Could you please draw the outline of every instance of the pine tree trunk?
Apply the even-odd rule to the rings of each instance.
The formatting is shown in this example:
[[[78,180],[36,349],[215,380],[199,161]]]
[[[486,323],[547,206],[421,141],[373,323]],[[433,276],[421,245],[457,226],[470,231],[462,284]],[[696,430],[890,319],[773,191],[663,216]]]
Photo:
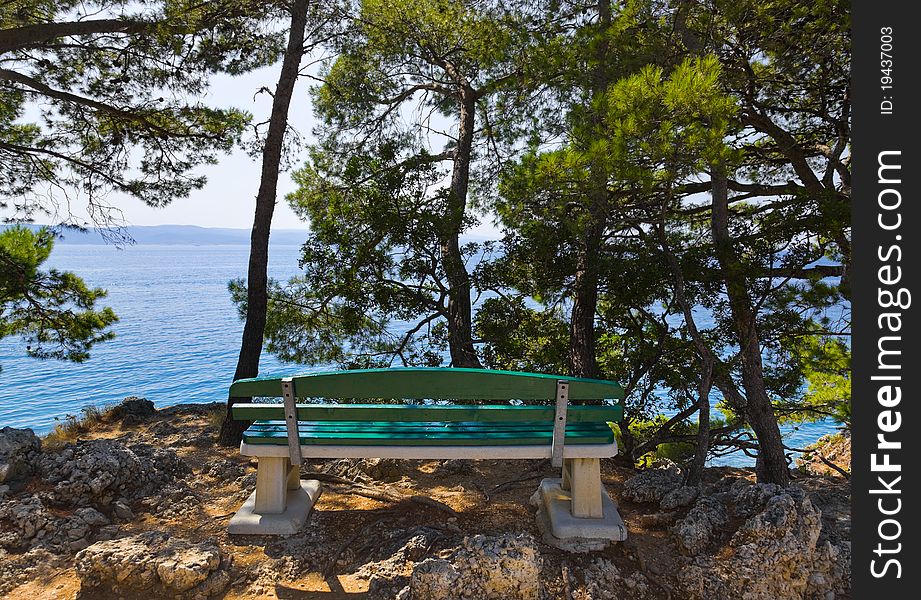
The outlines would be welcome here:
[[[577,377],[600,378],[600,370],[597,365],[594,323],[598,298],[598,277],[597,264],[600,247],[601,227],[592,215],[592,220],[585,234],[577,260],[577,267],[573,289],[573,302],[570,320],[569,362],[571,375]]]
[[[258,376],[265,329],[267,305],[267,271],[270,229],[276,202],[278,180],[289,108],[303,53],[308,4],[307,0],[294,0],[291,9],[291,28],[273,100],[269,125],[262,153],[262,165],[260,186],[257,194],[248,267],[246,316],[240,352],[233,380]],[[227,445],[238,445],[248,423],[232,420],[231,408],[235,402],[246,399],[230,397],[219,437],[221,443]]]
[[[725,283],[734,327],[740,346],[742,381],[746,396],[746,416],[756,435],[759,447],[757,477],[759,482],[774,483],[785,486],[789,484],[789,472],[778,424],[764,381],[760,342],[752,299],[747,285],[744,267],[735,252],[729,230],[729,218],[727,176],[717,167],[712,174],[713,187],[712,192],[711,232],[722,277]]]
[[[458,127],[458,142],[455,155],[448,198],[447,228],[443,234],[440,248],[442,261],[449,287],[448,302],[448,338],[452,367],[480,368],[481,364],[473,347],[472,324],[471,283],[460,249],[459,237],[466,208],[473,137],[474,133],[476,100],[474,92],[468,85],[461,92],[460,112]]]
[[[684,483],[689,486],[696,486],[700,485],[710,445],[710,403],[709,396],[712,385],[713,362],[708,357],[702,360],[701,371],[701,376],[698,393],[699,421],[696,444],[695,453],[688,470]]]
[[[570,320],[569,360],[570,374],[577,377],[600,378],[601,373],[596,360],[595,317],[597,308],[599,279],[598,264],[605,218],[603,209],[607,202],[607,192],[608,175],[605,166],[598,161],[592,161],[589,165],[588,213],[578,255],[573,290],[573,303]],[[607,67],[608,44],[603,38],[612,21],[610,0],[598,0],[597,8],[601,39],[598,41],[595,56],[595,66],[591,80],[591,95],[593,102],[606,92],[609,82]],[[592,138],[601,133],[603,116],[594,109],[591,113],[591,128],[589,134]]]
[[[635,452],[636,446],[636,440],[633,434],[630,430],[631,419],[625,415],[618,424],[618,426],[621,436],[617,460],[621,461],[633,466],[636,460]]]

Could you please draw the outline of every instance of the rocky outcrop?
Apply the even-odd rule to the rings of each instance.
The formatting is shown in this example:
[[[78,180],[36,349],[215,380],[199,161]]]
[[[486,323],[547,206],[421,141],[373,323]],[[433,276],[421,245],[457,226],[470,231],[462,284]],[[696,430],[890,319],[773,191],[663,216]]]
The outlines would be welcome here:
[[[36,467],[41,450],[41,442],[31,429],[17,429],[9,427],[0,428],[0,484],[23,478],[32,474]]]
[[[409,586],[399,593],[398,598],[421,600],[455,600],[465,599],[488,600],[536,600],[541,597],[540,571],[541,565],[539,549],[533,537],[527,534],[507,534],[499,536],[478,535],[465,538],[462,545],[446,559],[428,559],[414,566]]]
[[[61,568],[66,561],[64,556],[54,554],[43,548],[37,548],[21,554],[8,553],[0,548],[0,597],[6,597],[6,594],[24,581],[40,576],[46,576],[50,573]]]
[[[37,495],[32,494],[10,499],[0,504],[0,547],[10,550],[23,550],[39,548],[55,552],[75,552],[86,547],[95,539],[104,539],[111,536],[114,532],[105,528],[110,525],[110,519],[102,513],[90,507],[78,509],[68,516],[63,516],[59,513],[48,508]]]
[[[104,439],[78,442],[64,447],[58,452],[41,455],[40,466],[41,478],[54,486],[49,495],[50,500],[71,505],[82,506],[96,505],[107,506],[118,499],[132,500],[152,495],[160,491],[172,481],[189,473],[189,468],[174,451],[145,444],[127,444],[121,441]]]
[[[649,582],[642,573],[636,572],[625,574],[611,561],[600,557],[593,560],[583,572],[582,577],[584,581],[582,599],[587,600],[644,600],[650,597],[651,593]],[[571,588],[578,588],[578,581],[570,581]]]
[[[15,498],[9,499],[0,504],[0,524],[3,528],[3,532],[0,536],[0,546],[9,549],[19,549],[28,546],[36,537],[43,538],[47,535],[46,525],[56,520],[54,515],[46,509],[38,497],[29,495],[23,498]]]
[[[696,486],[689,486],[684,485],[672,490],[664,495],[660,502],[660,508],[667,511],[691,505],[700,493],[700,488]]]
[[[686,516],[673,527],[672,532],[679,550],[684,555],[695,556],[705,549],[714,539],[718,533],[729,521],[729,515],[722,502],[714,498],[705,496],[699,499]]]
[[[383,560],[363,564],[354,574],[356,578],[368,580],[368,593],[371,598],[391,599],[398,595],[407,585],[409,581],[407,574],[415,562],[421,561],[441,534],[438,530],[424,527],[418,529],[418,533],[411,536],[397,549],[387,548],[383,553],[389,556]]]
[[[846,430],[839,433],[825,435],[814,443],[806,448],[806,452],[796,460],[797,467],[808,474],[840,477],[841,473],[827,463],[835,465],[844,472],[851,473],[851,432]]]
[[[58,553],[79,551],[96,541],[109,539],[118,533],[115,523],[132,520],[135,516],[132,504],[169,518],[168,511],[183,509],[198,502],[189,493],[189,488],[181,478],[190,473],[188,466],[173,451],[144,444],[128,444],[119,440],[95,440],[78,442],[59,449],[31,456],[26,450],[21,451],[34,465],[36,473],[35,492],[5,493],[0,506],[0,548],[21,552],[39,548]],[[36,444],[28,443],[23,447],[34,450]],[[28,440],[28,436],[17,434],[17,439]]]
[[[156,409],[153,403],[147,399],[133,396],[128,396],[120,404],[107,411],[106,416],[108,420],[121,422],[122,425],[127,426],[136,425],[156,415]]]
[[[228,561],[222,559],[221,549],[211,544],[194,544],[185,540],[175,538],[163,532],[147,532],[140,535],[96,543],[77,554],[75,561],[75,569],[81,581],[81,596],[107,594],[119,596],[140,596],[168,598],[185,598],[208,597],[222,593],[229,583]]]
[[[736,482],[728,494],[700,499],[687,517],[674,528],[677,543],[691,556],[678,574],[678,581],[683,595],[689,599],[738,598],[743,600],[798,599],[824,599],[849,590],[847,563],[850,553],[848,547],[833,546],[830,542],[819,544],[821,529],[821,515],[801,489],[794,487],[783,489],[773,486]],[[719,533],[720,527],[712,527],[713,517],[718,521],[724,519],[722,502],[726,502],[732,515],[746,520],[732,535],[727,545],[715,548],[713,554],[703,553]]]
[[[731,504],[734,516],[745,518],[749,518],[761,512],[769,501],[777,495],[785,493],[784,489],[776,484],[754,484],[744,479],[738,479],[733,482],[728,491],[728,500]],[[794,487],[790,492],[801,496],[802,491]]]
[[[682,477],[678,468],[672,465],[665,468],[644,470],[626,481],[622,493],[624,499],[639,503],[648,502],[661,502],[666,495],[682,486]]]

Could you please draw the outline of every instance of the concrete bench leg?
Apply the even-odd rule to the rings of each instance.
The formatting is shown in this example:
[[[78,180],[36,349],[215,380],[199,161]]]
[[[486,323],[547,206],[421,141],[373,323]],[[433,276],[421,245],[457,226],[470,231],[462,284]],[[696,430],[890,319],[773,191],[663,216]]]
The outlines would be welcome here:
[[[321,492],[321,483],[315,480],[301,481],[299,468],[291,463],[288,457],[260,457],[258,464],[256,489],[231,519],[228,526],[228,532],[232,534],[276,535],[294,534],[302,528],[316,500]]]
[[[262,514],[278,514],[283,513],[285,509],[288,473],[289,469],[289,459],[282,457],[261,457],[258,462],[257,478],[255,496],[255,512]]]
[[[571,509],[573,517],[582,518],[594,518],[599,519],[603,517],[600,469],[600,460],[596,458],[578,458],[564,460],[563,489],[571,491]]]
[[[538,526],[544,533],[544,541],[561,549],[579,552],[602,549],[611,541],[622,541],[626,539],[627,531],[614,503],[602,485],[600,475],[600,460],[596,458],[565,459],[561,478],[544,479],[531,501],[538,507]]]
[[[300,470],[299,466],[291,464],[290,459],[286,459],[287,477],[287,490],[297,490],[300,486]]]

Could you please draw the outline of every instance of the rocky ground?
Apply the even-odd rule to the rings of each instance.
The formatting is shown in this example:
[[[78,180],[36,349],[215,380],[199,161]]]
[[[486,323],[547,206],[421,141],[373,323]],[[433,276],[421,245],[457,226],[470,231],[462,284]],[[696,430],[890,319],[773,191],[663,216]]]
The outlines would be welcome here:
[[[149,402],[133,398],[108,413],[75,440],[40,440],[27,430],[0,429],[0,596],[15,598],[235,598],[568,599],[831,599],[849,597],[850,501],[848,481],[839,476],[799,475],[790,489],[754,484],[749,470],[709,468],[702,488],[682,487],[680,473],[674,466],[637,473],[612,463],[603,465],[603,478],[629,528],[629,542],[582,554],[567,553],[542,543],[528,499],[541,478],[555,473],[542,461],[435,461],[343,460],[304,464],[304,474],[317,473],[328,482],[304,532],[291,537],[229,537],[225,523],[255,486],[255,461],[213,443],[222,406],[184,405],[156,411]]]
[[[796,461],[799,469],[811,475],[839,475],[843,476],[850,473],[851,465],[851,438],[850,431],[846,430],[838,433],[825,435],[814,444],[807,447],[805,453]]]

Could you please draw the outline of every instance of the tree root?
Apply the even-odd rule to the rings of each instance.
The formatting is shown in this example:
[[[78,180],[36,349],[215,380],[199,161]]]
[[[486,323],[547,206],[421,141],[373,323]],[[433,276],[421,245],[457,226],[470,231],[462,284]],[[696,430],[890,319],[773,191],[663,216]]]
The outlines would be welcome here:
[[[515,479],[504,482],[497,485],[487,494],[487,503],[490,496],[495,495],[504,491],[515,484],[534,479],[543,476],[543,470],[549,462],[547,459],[543,459],[533,466],[521,476]]]
[[[851,474],[828,459],[818,452],[814,452],[813,455],[818,457],[825,465],[834,470],[844,477],[845,479],[850,480]]]
[[[304,477],[315,479],[335,485],[333,492],[345,494],[353,494],[380,501],[393,503],[412,502],[433,508],[453,516],[458,516],[455,510],[446,504],[426,496],[417,494],[408,495],[389,487],[374,487],[341,477],[324,473],[311,473],[304,473]]]
[[[570,578],[570,573],[568,565],[565,561],[561,566],[561,573],[563,588],[563,592],[564,600],[573,600],[571,589]]]
[[[637,562],[643,575],[658,587],[664,591],[666,595],[666,600],[672,600],[672,592],[670,588],[655,575],[648,570],[645,559],[640,552],[638,547],[632,541],[628,539],[620,545],[624,550],[632,555]]]
[[[325,580],[330,577],[343,551],[354,543],[360,537],[366,534],[369,530],[388,519],[403,511],[405,509],[394,509],[389,511],[383,516],[363,527],[359,529],[340,544],[330,557],[325,567],[322,572],[322,578]]]

